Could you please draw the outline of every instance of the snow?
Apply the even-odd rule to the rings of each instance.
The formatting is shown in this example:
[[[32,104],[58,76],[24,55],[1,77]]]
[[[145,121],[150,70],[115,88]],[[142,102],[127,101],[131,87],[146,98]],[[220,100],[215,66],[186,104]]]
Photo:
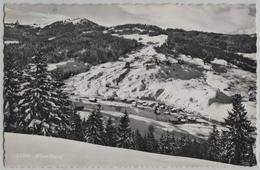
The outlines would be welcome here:
[[[252,60],[256,60],[256,53],[236,53],[240,55],[241,55],[246,58],[248,58]]]
[[[179,59],[180,59],[188,63],[196,65],[201,67],[207,70],[210,70],[211,68],[211,66],[207,65],[205,65],[202,59],[198,58],[192,58],[192,57],[187,55],[181,54],[180,56],[179,54]]]
[[[108,30],[101,31],[105,34],[109,33],[108,32]]]
[[[4,44],[19,44],[20,42],[16,40],[8,40],[4,41]]]
[[[216,75],[212,73],[214,72],[207,72],[205,78],[206,76],[206,82],[211,86],[216,89],[220,89],[222,91],[226,88],[228,87],[228,81],[220,75]]]
[[[114,106],[127,107],[131,106],[131,104],[129,104],[121,102],[120,102],[106,101],[100,100],[102,101],[100,101],[97,103],[108,105]]]
[[[84,22],[84,19],[78,18],[70,18],[63,21],[65,23],[70,23],[75,24],[73,25],[80,24],[83,20]]]
[[[227,61],[226,61],[222,59],[218,59],[216,58],[212,61],[210,62],[213,64],[217,64],[227,66]]]
[[[77,114],[79,114],[81,118],[82,119],[83,119],[87,120],[91,113],[92,112],[84,111],[77,111]]]
[[[185,134],[189,134],[195,136],[202,136],[200,137],[207,136],[205,137],[209,136],[204,134],[210,134],[212,131],[212,126],[197,124],[192,124],[184,123],[186,124],[178,125],[177,124],[178,129],[182,132],[186,131]],[[218,129],[220,129],[219,126]]]
[[[58,66],[62,66],[67,64],[68,63],[74,62],[74,60],[73,59],[69,59],[71,60],[64,61],[57,63],[48,64],[48,71],[50,71],[54,70],[58,68]]]
[[[14,24],[5,23],[5,26],[11,28],[13,28],[17,26]]]
[[[56,36],[55,36],[48,38],[48,42],[49,41],[56,39]]]
[[[123,37],[127,39],[133,39],[137,41],[146,45],[149,43],[152,43],[158,45],[156,46],[160,46],[167,40],[168,36],[166,35],[151,36],[144,34],[143,35],[139,34],[131,34],[125,35],[111,34],[114,36]]]
[[[81,33],[86,34],[93,33],[93,31],[84,31]]]
[[[125,149],[102,146],[81,142],[59,138],[32,135],[9,133],[4,133],[5,141],[5,163],[6,167],[23,167],[27,166],[34,167],[77,167],[81,168],[98,166],[107,168],[112,166],[123,167],[130,167],[140,166],[149,168],[156,167],[206,167],[235,167],[233,165],[198,159],[184,157],[172,156],[157,154]]]
[[[206,125],[200,124],[202,123],[192,124],[188,123],[178,124],[173,124],[169,122],[167,122],[151,119],[153,118],[149,118],[133,114],[129,114],[130,121],[131,120],[135,120],[140,121],[149,125],[151,125],[151,124],[157,128],[158,128],[164,131],[172,132],[176,132],[184,134],[190,134],[190,135],[205,139],[207,139],[207,138],[211,131],[212,133],[212,124]],[[101,111],[101,113],[103,113],[107,114],[111,116],[117,117],[121,117],[125,114],[121,112],[111,111],[106,111],[108,110],[104,111]],[[206,120],[201,119],[200,122],[208,123],[210,122],[204,121]],[[216,127],[220,130],[224,128],[223,127],[218,126]]]

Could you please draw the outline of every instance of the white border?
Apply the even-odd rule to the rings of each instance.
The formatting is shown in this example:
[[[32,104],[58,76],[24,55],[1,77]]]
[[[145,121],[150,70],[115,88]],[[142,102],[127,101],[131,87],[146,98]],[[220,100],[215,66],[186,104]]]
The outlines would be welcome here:
[[[226,3],[231,4],[229,3],[235,4],[240,3],[244,4],[255,3],[258,1],[256,0],[213,0],[70,0],[72,1],[66,0],[23,0],[3,0],[4,2],[11,3],[31,3],[37,4],[35,3],[48,4],[52,3],[59,4],[83,4],[90,3],[94,4],[121,3],[132,3],[130,4],[139,3],[158,3],[156,4],[163,3],[186,3],[193,4],[208,3],[213,4]]]
[[[92,4],[96,4],[125,3],[133,4],[137,3],[141,4],[150,3],[157,3],[155,4],[163,3],[196,4],[218,4],[222,3],[231,4],[256,4],[256,20],[257,44],[257,65],[260,66],[259,54],[260,48],[260,42],[259,38],[260,28],[259,30],[260,24],[260,2],[257,0],[199,0],[73,0],[69,1],[61,0],[0,0],[1,9],[0,14],[1,21],[0,28],[0,36],[3,37],[3,16],[4,16],[3,9],[3,3],[16,3],[18,4],[23,3],[38,4],[36,3],[45,4],[88,4],[86,3]],[[260,102],[257,102],[257,142],[257,153],[256,153],[258,165],[252,168],[248,167],[228,168],[229,169],[235,169],[239,170],[250,169],[254,170],[260,168],[260,154],[259,150],[260,144],[260,133],[259,122],[260,116],[258,112],[260,106]],[[2,100],[3,92],[3,38],[0,38],[0,55],[1,59],[0,64],[0,81],[1,79],[0,88],[0,110],[3,111],[3,98]],[[193,170],[198,169],[198,170],[215,169],[225,169],[223,168],[213,167],[191,168],[184,168],[177,167],[173,169]],[[0,143],[2,144],[3,140],[2,136],[3,130],[3,112],[0,112],[0,134],[1,132]],[[3,148],[1,145],[0,154],[0,169],[8,169],[3,167]],[[149,168],[141,167],[139,168],[126,168],[129,169],[161,169],[165,170],[171,168],[157,168],[159,167]],[[257,66],[257,86],[260,87],[259,80],[260,80],[259,76],[260,68]],[[260,101],[260,88],[257,88],[257,101]],[[95,168],[100,170],[105,168]],[[74,169],[69,167],[65,169]],[[28,167],[23,169],[29,169]],[[29,168],[32,169],[37,169],[35,168]],[[112,168],[115,169],[120,169],[118,168]],[[39,169],[41,168],[36,168]]]

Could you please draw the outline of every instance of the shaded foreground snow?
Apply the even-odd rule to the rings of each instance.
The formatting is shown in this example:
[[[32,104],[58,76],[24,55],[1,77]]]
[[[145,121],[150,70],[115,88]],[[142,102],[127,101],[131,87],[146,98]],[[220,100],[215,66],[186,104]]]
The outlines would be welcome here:
[[[50,167],[53,166],[66,167],[70,166],[77,167],[89,167],[93,166],[110,167],[115,165],[119,167],[140,166],[144,166],[148,167],[155,166],[171,167],[180,166],[188,166],[197,167],[201,166],[224,167],[231,167],[232,165],[197,159],[173,156],[162,155],[143,152],[110,147],[102,146],[58,138],[10,133],[4,133],[5,141],[5,163],[7,167],[22,166],[30,166],[39,167],[46,166]]]

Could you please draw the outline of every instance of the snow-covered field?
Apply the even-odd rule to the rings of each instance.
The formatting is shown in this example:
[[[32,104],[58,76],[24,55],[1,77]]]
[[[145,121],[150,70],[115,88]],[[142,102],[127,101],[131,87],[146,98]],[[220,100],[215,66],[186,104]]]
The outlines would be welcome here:
[[[208,104],[211,99],[213,102],[218,90],[229,96],[239,93],[244,97],[245,101],[244,103],[250,118],[255,122],[256,108],[255,102],[248,101],[248,87],[256,85],[256,74],[245,71],[232,66],[227,66],[227,61],[215,59],[211,64],[205,65],[201,59],[197,58],[192,58],[189,56],[181,55],[177,58],[169,57],[157,52],[154,47],[162,45],[167,39],[166,35],[153,36],[137,34],[124,35],[112,34],[118,36],[130,39],[134,39],[144,44],[143,48],[128,54],[126,58],[120,58],[120,61],[106,63],[94,66],[87,72],[75,76],[68,80],[66,90],[74,93],[79,96],[100,97],[106,98],[115,97],[122,99],[136,99],[155,100],[180,108],[184,109],[190,112],[196,112],[211,119],[219,121],[223,121],[232,107],[230,103],[221,103],[215,102]],[[213,64],[219,67],[224,67],[228,71],[219,73],[213,69]],[[125,62],[130,62],[130,69],[125,68]],[[177,64],[178,59],[184,60],[185,64]],[[170,61],[171,65],[164,64],[166,61]]]
[[[145,123],[149,125],[152,125],[164,131],[175,132],[186,134],[190,134],[190,135],[206,139],[212,130],[212,125],[204,125],[197,123],[199,124],[189,124],[191,123],[179,124],[175,125],[171,123],[162,121],[155,120],[150,118],[147,118],[142,116],[131,114],[129,116],[130,120],[137,120]],[[117,117],[123,116],[123,113],[119,112],[109,111],[105,111],[106,114]],[[80,115],[85,115],[84,112],[79,112],[82,114]],[[222,128],[218,126],[217,127],[220,131]],[[88,115],[88,112],[86,112],[86,115]]]
[[[216,162],[197,159],[182,157],[161,155],[125,149],[116,148],[97,145],[81,142],[58,138],[32,135],[9,133],[4,133],[5,141],[5,163],[6,167],[77,167],[82,168],[98,166],[99,167],[133,167],[137,166],[141,167],[166,167],[170,168],[177,167],[220,167],[225,168],[234,167],[236,166]]]

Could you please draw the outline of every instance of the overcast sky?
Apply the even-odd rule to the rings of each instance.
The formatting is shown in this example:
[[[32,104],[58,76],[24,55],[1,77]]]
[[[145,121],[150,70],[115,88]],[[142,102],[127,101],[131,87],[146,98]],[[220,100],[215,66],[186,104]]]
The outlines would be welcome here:
[[[189,5],[167,4],[157,5],[159,4],[151,5],[132,5],[128,4],[118,5],[67,5],[43,4],[39,5],[17,4],[6,4],[5,9],[5,22],[13,22],[17,20],[23,24],[48,24],[58,20],[61,20],[69,18],[86,18],[101,25],[110,26],[128,23],[142,23],[156,25],[165,28],[181,28],[187,30],[197,30],[201,31],[225,33],[240,34],[245,33],[250,34],[256,32],[256,25],[255,21],[256,9],[255,5],[208,5]]]

